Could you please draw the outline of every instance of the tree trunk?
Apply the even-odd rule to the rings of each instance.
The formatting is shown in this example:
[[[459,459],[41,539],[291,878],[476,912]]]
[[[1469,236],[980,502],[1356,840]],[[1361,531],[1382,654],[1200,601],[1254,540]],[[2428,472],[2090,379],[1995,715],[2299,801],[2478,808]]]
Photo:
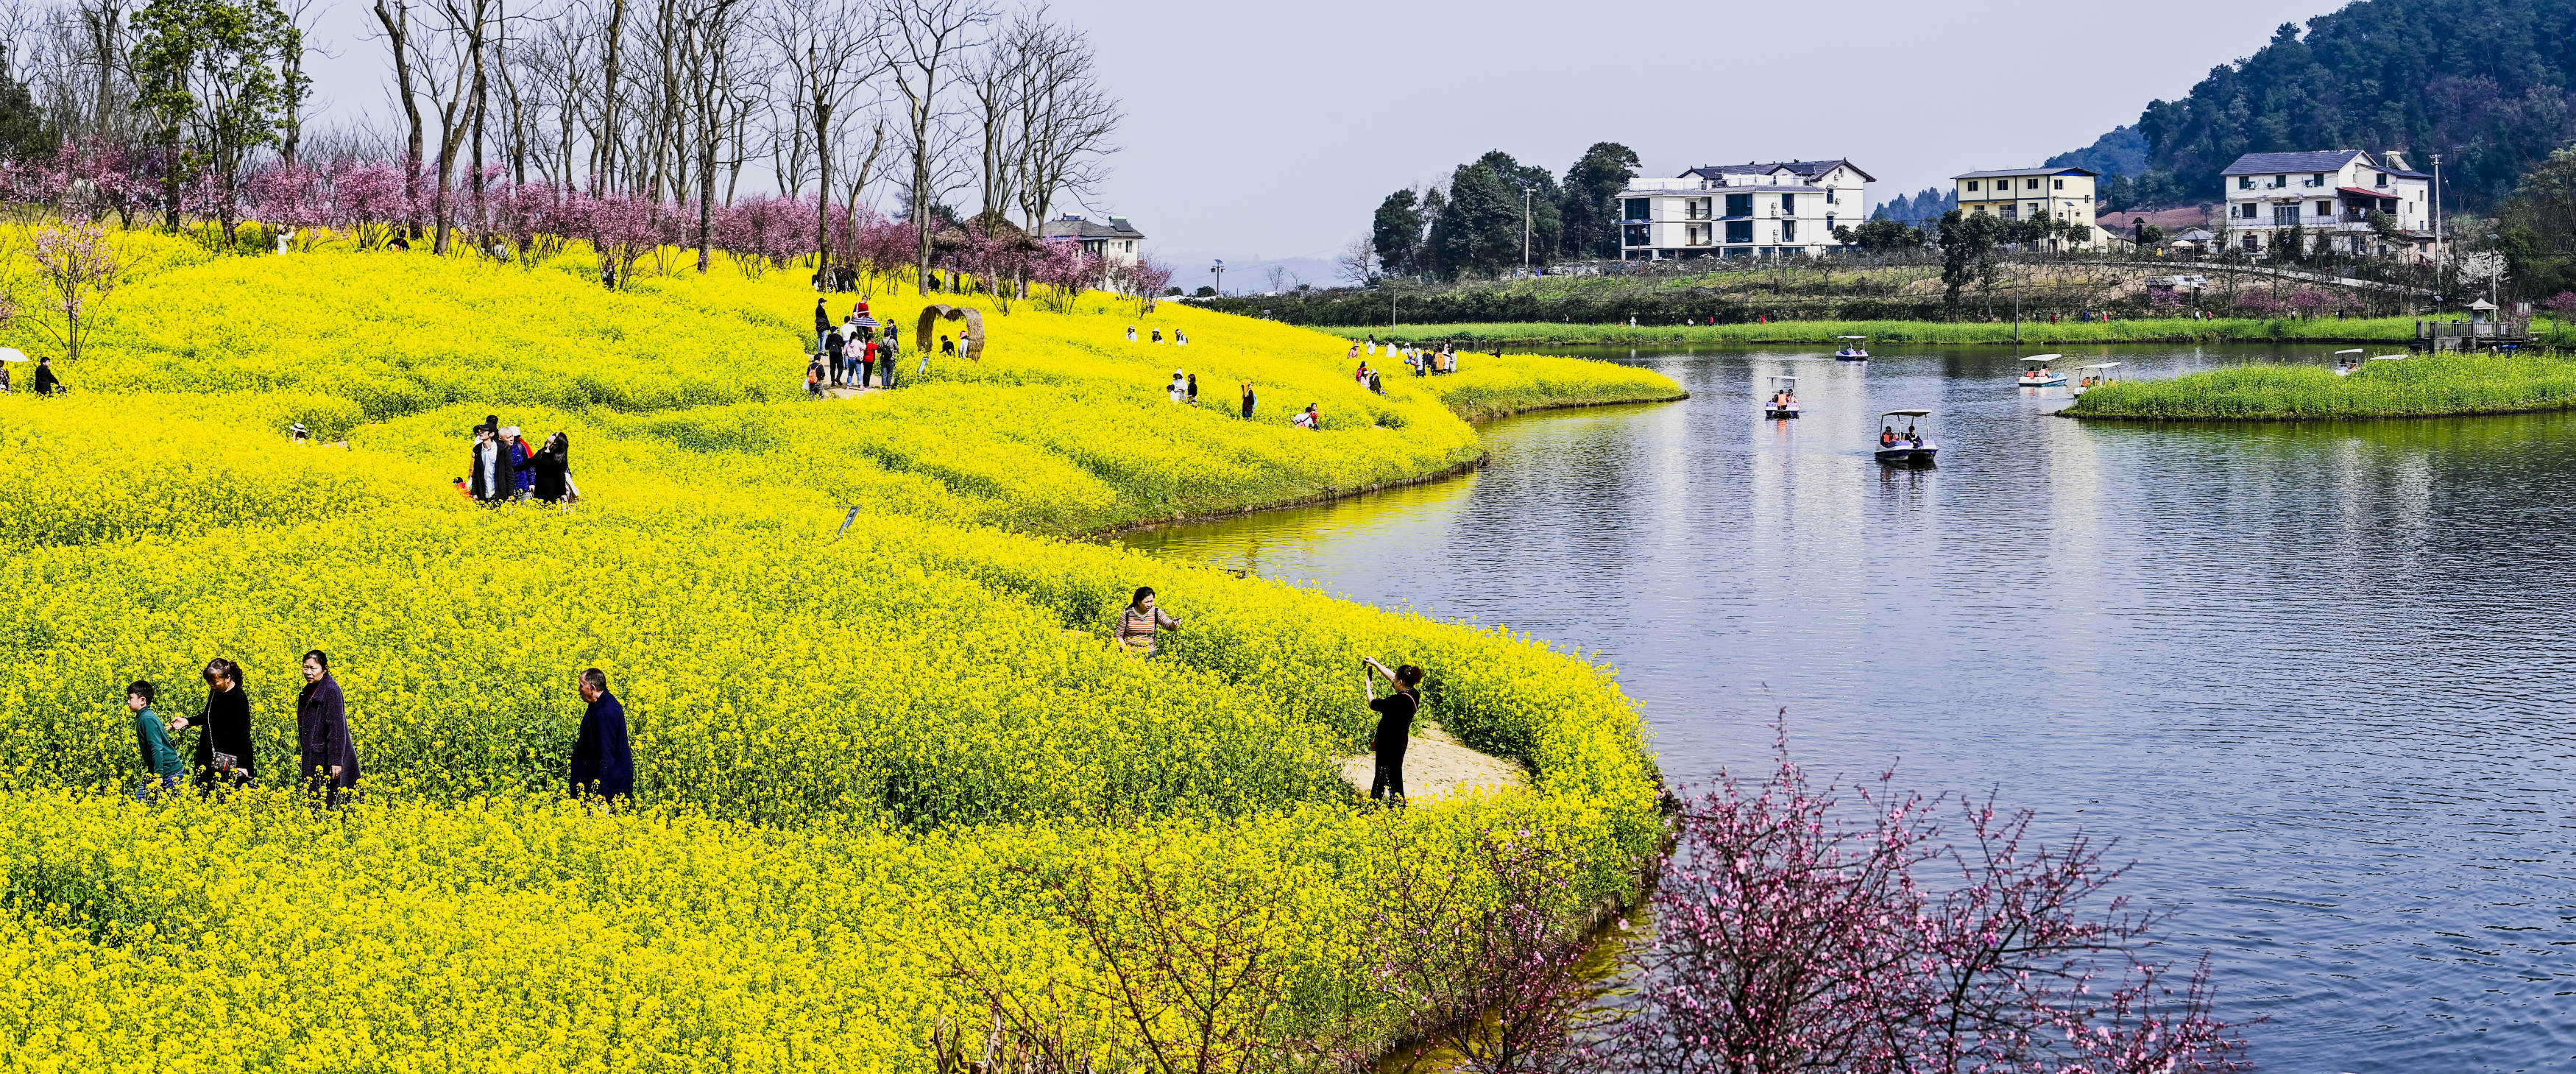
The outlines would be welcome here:
[[[614,159],[613,147],[616,137],[615,115],[622,54],[623,30],[629,0],[614,0],[607,35],[604,80],[602,87],[602,124],[594,146],[594,163],[591,174],[591,193],[595,198],[602,193],[602,178],[613,167]]]

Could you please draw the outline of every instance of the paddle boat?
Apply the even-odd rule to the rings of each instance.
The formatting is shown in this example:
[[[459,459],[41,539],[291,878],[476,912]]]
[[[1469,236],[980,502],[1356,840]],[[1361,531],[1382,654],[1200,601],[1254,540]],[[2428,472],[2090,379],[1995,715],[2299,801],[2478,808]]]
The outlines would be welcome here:
[[[2018,385],[2025,388],[2059,386],[2066,384],[2066,377],[2050,368],[2063,355],[2051,353],[2031,356],[2020,359],[2024,368],[2017,381]]]
[[[1800,407],[1795,395],[1797,376],[1770,376],[1771,392],[1765,397],[1764,412],[1766,419],[1793,419],[1801,417]]]
[[[2116,362],[2106,362],[2075,367],[2080,376],[2077,385],[2071,389],[2071,393],[2079,396],[2092,387],[2115,382],[2117,378],[2114,371],[2122,363]]]
[[[2334,371],[2339,376],[2346,376],[2362,367],[2363,359],[2358,357],[2366,352],[2362,349],[2354,348],[2334,352]]]
[[[1928,467],[1933,466],[1939,447],[1919,431],[1931,411],[1918,409],[1885,411],[1881,416],[1882,432],[1874,449],[1877,460],[1886,465],[1909,467]],[[1902,430],[1897,428],[1896,418],[1906,418]]]
[[[1846,342],[1834,355],[1839,360],[1866,360],[1870,357],[1864,346],[1866,336],[1847,335],[1835,337]]]
[[[2389,355],[2373,356],[2367,360],[2377,362],[2382,361],[2400,361],[2405,360],[2410,356],[2403,354],[2393,354]]]

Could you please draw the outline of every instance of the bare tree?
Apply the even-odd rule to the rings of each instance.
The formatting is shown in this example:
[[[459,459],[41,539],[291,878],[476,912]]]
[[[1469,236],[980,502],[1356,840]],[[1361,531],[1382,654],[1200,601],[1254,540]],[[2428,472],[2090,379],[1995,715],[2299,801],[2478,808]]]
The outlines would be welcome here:
[[[1336,256],[1335,265],[1341,277],[1354,286],[1365,286],[1373,277],[1372,265],[1377,254],[1371,236],[1363,235],[1350,243]]]
[[[809,4],[791,0],[779,0],[766,21],[766,37],[785,71],[795,103],[793,111],[805,124],[796,137],[796,149],[810,149],[815,157],[819,191],[816,238],[818,274],[830,261],[829,228],[834,136],[840,115],[852,96],[882,68],[877,41],[880,29],[875,20],[846,0],[818,0]],[[810,146],[803,140],[810,131]]]
[[[479,120],[479,95],[482,58],[496,16],[496,0],[431,0],[425,10],[430,24],[409,32],[413,66],[427,84],[439,124],[439,145],[432,203],[433,251],[442,254],[448,252],[453,180],[459,150]]]
[[[395,91],[406,118],[407,134],[404,180],[411,238],[419,238],[423,230],[419,209],[418,178],[424,158],[424,129],[415,77],[409,0],[374,0],[372,11],[388,43],[396,82]]]
[[[954,156],[947,126],[953,112],[948,100],[964,63],[996,15],[989,0],[884,0],[884,29],[876,38],[880,57],[903,106],[903,148],[910,165],[908,190],[911,217],[916,229],[917,293],[927,295],[930,253],[935,226],[933,209]]]
[[[286,98],[279,148],[280,157],[286,164],[293,165],[298,161],[302,142],[303,123],[308,101],[311,95],[311,78],[304,73],[304,57],[308,52],[319,51],[311,46],[312,32],[320,11],[320,0],[284,0],[282,6],[289,23],[297,32],[297,45],[288,51],[281,66],[281,82]]]
[[[1117,101],[1104,90],[1097,79],[1096,57],[1085,35],[1073,29],[1043,22],[1043,11],[1031,17],[1037,27],[1024,47],[1030,58],[1019,66],[1023,87],[1019,94],[1019,148],[1012,165],[1019,175],[1014,185],[1030,230],[1034,235],[1049,216],[1057,196],[1088,191],[1105,175],[1105,156],[1115,148],[1107,141],[1121,118]]]
[[[697,270],[704,275],[711,265],[712,223],[719,162],[718,151],[738,112],[747,112],[753,103],[742,95],[736,81],[743,66],[740,0],[705,0],[683,16],[680,42],[682,47],[681,66],[689,85],[697,195]]]

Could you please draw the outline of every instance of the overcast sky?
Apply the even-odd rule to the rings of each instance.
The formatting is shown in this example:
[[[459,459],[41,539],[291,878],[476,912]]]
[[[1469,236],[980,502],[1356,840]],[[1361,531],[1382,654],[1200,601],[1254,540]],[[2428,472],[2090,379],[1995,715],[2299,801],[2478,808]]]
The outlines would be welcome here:
[[[1633,147],[1651,176],[1706,163],[1846,157],[1874,175],[1873,202],[1942,182],[1957,171],[2031,164],[2134,120],[2147,100],[2182,96],[2211,66],[2252,53],[2278,24],[2332,11],[2332,0],[2180,0],[2155,6],[1889,2],[1617,4],[1526,0],[1307,0],[1301,3],[1161,3],[1055,0],[1057,17],[1089,30],[1126,112],[1112,178],[1088,202],[1093,211],[1126,215],[1149,236],[1147,250],[1193,276],[1211,256],[1235,262],[1328,254],[1362,233],[1379,199],[1496,148],[1560,173],[1590,144],[1608,139]],[[336,0],[315,37],[336,56],[316,63],[332,115],[387,111],[382,43],[366,38],[361,0]]]

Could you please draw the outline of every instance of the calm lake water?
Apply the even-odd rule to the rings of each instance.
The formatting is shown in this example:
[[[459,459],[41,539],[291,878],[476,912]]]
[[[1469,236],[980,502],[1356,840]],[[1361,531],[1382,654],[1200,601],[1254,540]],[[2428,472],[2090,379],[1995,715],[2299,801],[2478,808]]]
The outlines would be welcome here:
[[[1786,706],[1794,755],[1821,774],[1865,775],[1894,760],[1910,787],[1984,795],[2041,812],[2048,829],[2118,836],[2117,857],[2139,859],[2130,890],[2179,915],[2166,932],[2180,951],[2213,950],[2223,1013],[2271,1020],[2248,1030],[2259,1065],[2287,1071],[2576,1070],[2576,736],[2568,694],[2576,655],[2576,415],[2252,426],[2084,423],[2055,417],[2064,389],[2018,389],[2009,348],[1888,348],[1868,364],[1832,361],[1829,348],[1589,352],[1668,373],[1694,395],[1685,403],[1534,414],[1487,427],[1495,464],[1475,476],[1335,504],[1129,535],[1129,545],[1312,584],[1375,604],[1511,627],[1603,655],[1646,709],[1668,780],[1703,783],[1724,767],[1764,773],[1774,712]],[[2328,350],[2146,345],[2071,350],[2058,367],[2114,359],[2138,377],[2254,360],[2324,362]],[[1935,410],[1938,470],[1888,472],[1868,452],[1881,410]],[[1767,423],[1756,408],[1771,374],[1799,376],[1804,419]]]

